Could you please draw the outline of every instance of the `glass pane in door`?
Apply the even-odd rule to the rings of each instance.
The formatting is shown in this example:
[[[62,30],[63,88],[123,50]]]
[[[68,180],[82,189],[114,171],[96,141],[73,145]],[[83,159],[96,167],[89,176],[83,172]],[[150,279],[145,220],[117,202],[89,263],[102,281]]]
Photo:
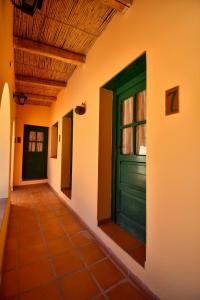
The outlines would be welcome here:
[[[42,142],[38,142],[37,145],[37,152],[42,152],[43,150],[43,143]]]
[[[29,146],[28,151],[31,152],[35,152],[35,148],[36,144],[35,142],[29,142]]]
[[[36,139],[36,132],[34,131],[30,131],[29,136],[29,141],[35,141]]]
[[[136,155],[146,155],[146,125],[139,125],[137,126],[136,127]]]
[[[44,139],[44,133],[42,132],[37,132],[37,141],[42,142]]]
[[[133,106],[134,100],[133,102],[133,97],[131,97],[123,101],[122,106],[122,125],[126,125],[132,123],[133,121]]]
[[[136,95],[136,120],[137,122],[146,120],[146,92],[145,90],[140,92]]]
[[[130,127],[122,129],[122,154],[129,154],[133,153],[133,131],[132,127]]]

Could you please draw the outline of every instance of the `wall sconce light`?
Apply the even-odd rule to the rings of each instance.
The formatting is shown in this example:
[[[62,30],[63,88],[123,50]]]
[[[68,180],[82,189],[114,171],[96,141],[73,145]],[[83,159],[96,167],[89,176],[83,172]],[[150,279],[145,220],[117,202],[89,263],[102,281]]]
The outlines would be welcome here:
[[[40,9],[41,11],[43,0],[11,0],[12,4],[18,9],[19,9],[25,13],[30,15],[33,16],[33,15],[36,10],[36,9]]]
[[[16,104],[20,105],[24,105],[26,100],[27,100],[27,96],[26,96],[22,93],[15,93],[14,92],[13,97],[15,100]]]
[[[75,111],[78,115],[82,115],[85,114],[86,110],[86,105],[87,104],[83,103],[79,106],[76,106]]]

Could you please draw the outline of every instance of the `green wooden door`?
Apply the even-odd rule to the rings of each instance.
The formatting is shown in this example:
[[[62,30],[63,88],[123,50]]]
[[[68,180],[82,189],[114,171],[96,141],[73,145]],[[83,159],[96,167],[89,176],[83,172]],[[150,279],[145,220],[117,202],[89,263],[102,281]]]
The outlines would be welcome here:
[[[46,127],[28,125],[24,125],[24,135],[23,154],[23,158],[22,179],[24,180],[39,179],[43,179],[47,178],[47,163],[48,141],[48,128]]]
[[[145,90],[146,86],[145,74],[141,74],[132,86],[127,84],[117,90],[115,94],[116,106],[116,127],[115,172],[116,176],[115,185],[115,221],[135,236],[144,243],[146,242],[146,94]]]

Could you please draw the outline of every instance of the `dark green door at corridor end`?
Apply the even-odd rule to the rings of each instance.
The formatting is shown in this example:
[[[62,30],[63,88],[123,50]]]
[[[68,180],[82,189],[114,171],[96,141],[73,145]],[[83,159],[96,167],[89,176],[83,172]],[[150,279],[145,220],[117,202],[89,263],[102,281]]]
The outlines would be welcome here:
[[[48,128],[46,127],[37,126],[29,125],[24,125],[24,132],[23,155],[22,179],[25,180],[43,179],[47,178],[47,164],[48,142]]]

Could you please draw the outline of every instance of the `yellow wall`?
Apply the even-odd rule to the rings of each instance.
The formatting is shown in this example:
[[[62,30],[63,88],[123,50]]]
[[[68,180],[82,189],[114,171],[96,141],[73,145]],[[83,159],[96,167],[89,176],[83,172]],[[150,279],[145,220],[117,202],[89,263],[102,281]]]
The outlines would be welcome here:
[[[10,183],[10,134],[11,130],[10,117],[10,98],[9,87],[7,83],[5,83],[2,96],[1,98],[0,109],[0,166],[1,170],[0,175],[0,198],[8,198],[9,190],[10,186],[9,181]]]
[[[88,108],[84,116],[74,115],[74,132],[72,197],[71,201],[60,192],[61,154],[61,146],[58,147],[58,159],[49,162],[49,179],[52,186],[87,223],[98,235],[142,281],[163,299],[171,300],[200,299],[200,288],[199,284],[200,272],[200,248],[199,233],[200,223],[199,219],[200,203],[199,176],[200,130],[199,125],[200,97],[199,80],[200,60],[199,56],[200,50],[200,2],[196,0],[170,0],[166,1],[154,0],[135,0],[131,9],[124,15],[118,14],[88,54],[86,64],[78,68],[70,80],[67,87],[59,95],[58,100],[52,107],[51,125],[58,121],[60,125],[63,115],[82,102],[86,102]],[[97,226],[98,162],[99,116],[99,88],[127,65],[144,52],[145,50],[147,54],[147,147],[148,151],[147,160],[147,257],[145,269],[140,266],[101,231]],[[180,85],[180,114],[165,117],[165,90]]]
[[[41,106],[33,106],[29,105],[21,106],[17,105],[19,106],[16,106],[16,132],[15,136],[17,137],[21,137],[21,143],[16,143],[15,146],[14,168],[14,186],[30,184],[47,182],[47,180],[27,181],[23,181],[22,178],[22,172],[23,150],[23,142],[24,128],[24,124],[30,125],[43,126],[49,127],[49,117],[50,109],[49,107]]]
[[[3,90],[5,83],[7,83],[9,88],[10,98],[10,110],[11,114],[10,119],[10,151],[11,149],[12,125],[15,114],[15,105],[13,101],[12,96],[14,89],[14,75],[13,52],[12,32],[13,22],[12,18],[13,16],[13,8],[11,2],[6,0],[1,0],[0,3],[0,103]],[[9,195],[2,225],[0,231],[0,271],[1,273],[4,246],[8,220],[10,205],[10,195]],[[10,160],[9,158],[8,164],[10,164]],[[1,168],[0,172],[4,172]],[[10,187],[10,181],[8,185]]]

